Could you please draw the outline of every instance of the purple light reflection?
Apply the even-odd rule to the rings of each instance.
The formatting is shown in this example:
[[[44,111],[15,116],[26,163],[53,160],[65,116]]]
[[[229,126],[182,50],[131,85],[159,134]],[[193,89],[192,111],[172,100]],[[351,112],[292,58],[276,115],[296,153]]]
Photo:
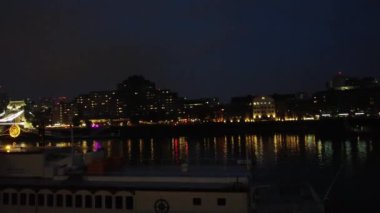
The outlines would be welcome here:
[[[102,147],[100,142],[95,140],[93,141],[92,150],[94,152],[99,151]]]

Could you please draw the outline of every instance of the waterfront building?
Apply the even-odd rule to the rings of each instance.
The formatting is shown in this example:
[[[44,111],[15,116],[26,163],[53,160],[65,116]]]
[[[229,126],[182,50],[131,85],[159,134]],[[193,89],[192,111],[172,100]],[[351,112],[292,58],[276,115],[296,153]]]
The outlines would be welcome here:
[[[215,121],[220,119],[220,113],[218,113],[222,108],[218,98],[203,98],[201,99],[196,99],[184,100],[184,103],[183,108],[185,113],[183,117],[185,119],[188,121],[193,122],[202,122]]]
[[[88,93],[90,94],[81,95],[75,98],[75,103],[77,107],[80,119],[85,120],[101,120],[120,119],[125,117],[124,112],[124,104],[115,90],[109,91],[95,91]]]
[[[311,102],[311,100],[306,93],[300,92],[301,93],[291,94],[275,94],[271,97],[273,98],[275,102],[276,114],[276,120],[285,121],[291,121],[298,120],[302,119],[306,117],[310,117],[314,114]]]
[[[154,83],[146,79],[141,76],[132,76],[127,79],[118,85],[117,93],[118,93],[125,104],[125,115],[130,118],[133,123],[146,122],[163,122],[167,121],[174,122],[177,118],[180,111],[180,99],[177,94],[166,89],[157,89]]]
[[[329,115],[332,117],[341,117],[343,114],[345,117],[368,116],[377,116],[377,114],[380,110],[380,86],[376,87],[359,88],[350,90],[332,90],[322,91],[318,92],[313,95],[313,107],[315,111],[325,115]]]
[[[248,122],[252,120],[253,114],[252,108],[253,96],[249,95],[248,96],[238,97],[232,97],[230,103],[226,108],[227,112],[226,111],[227,117],[227,121],[234,122],[239,122],[243,121]]]
[[[156,103],[155,104],[150,106],[151,108],[155,108],[156,110],[158,120],[162,122],[172,122],[176,121],[180,112],[180,98],[179,98],[177,93],[173,92],[169,91],[171,90],[163,89],[165,90],[158,90],[158,94],[157,96]]]
[[[118,85],[117,91],[120,96],[125,103],[125,110],[126,116],[130,118],[133,122],[137,122],[140,120],[146,120],[149,118],[150,112],[156,110],[155,102],[157,91],[153,82],[147,80],[141,76],[132,76],[127,79]]]
[[[253,119],[256,120],[273,120],[276,118],[275,103],[273,98],[268,96],[258,96],[253,99],[252,103]]]
[[[67,97],[58,97],[54,102],[51,109],[51,123],[54,125],[59,125],[57,126],[64,125],[71,125],[74,117],[78,116],[77,108],[73,102],[69,101]]]
[[[330,89],[343,91],[347,90],[351,90],[361,88],[379,87],[379,82],[376,78],[372,77],[368,77],[362,78],[361,79],[347,76],[340,72],[332,78],[327,85],[329,90]]]

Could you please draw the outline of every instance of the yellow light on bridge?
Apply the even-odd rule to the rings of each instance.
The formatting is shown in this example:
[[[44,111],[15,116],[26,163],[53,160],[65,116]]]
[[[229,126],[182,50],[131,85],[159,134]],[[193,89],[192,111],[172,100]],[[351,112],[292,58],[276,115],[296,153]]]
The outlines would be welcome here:
[[[11,150],[11,145],[6,145],[5,148],[6,152],[8,152],[8,154]]]
[[[20,135],[21,131],[20,127],[16,124],[14,124],[10,127],[9,131],[9,135],[13,138],[16,138]]]

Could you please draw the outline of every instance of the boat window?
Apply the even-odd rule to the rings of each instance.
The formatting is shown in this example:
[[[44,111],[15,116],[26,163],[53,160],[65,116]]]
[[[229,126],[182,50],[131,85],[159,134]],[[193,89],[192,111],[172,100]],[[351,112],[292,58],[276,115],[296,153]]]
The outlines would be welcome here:
[[[105,208],[110,209],[112,209],[112,196],[105,196]]]
[[[122,209],[123,207],[123,200],[122,196],[116,196],[115,199],[115,208],[118,209]]]
[[[202,202],[201,198],[193,198],[193,205],[201,205],[201,200]]]
[[[63,205],[63,195],[61,194],[56,194],[56,206],[58,207],[62,207]]]
[[[82,208],[82,195],[76,195],[75,198],[75,207],[78,208]]]
[[[38,206],[44,206],[45,204],[45,200],[44,196],[45,198],[44,194],[38,194],[38,199],[37,197],[38,201]]]
[[[18,203],[18,194],[16,193],[12,193],[12,205],[17,205]]]
[[[102,208],[102,196],[100,195],[96,195],[95,198],[95,208]]]
[[[133,209],[134,208],[133,197],[131,196],[127,196],[126,199],[126,209]]]
[[[9,193],[4,192],[3,195],[3,204],[5,205],[9,205]]]
[[[217,201],[217,205],[220,206],[225,206],[226,204],[226,199],[224,198],[218,198]]]
[[[85,207],[88,208],[92,208],[92,196],[90,195],[86,195],[85,198]]]
[[[35,194],[29,194],[29,206],[35,206],[36,201],[36,197]]]
[[[66,195],[65,199],[66,205],[66,207],[72,207],[73,203],[72,195]]]
[[[20,205],[25,206],[26,204],[26,194],[25,193],[21,193],[20,196]]]
[[[54,204],[54,199],[53,194],[48,194],[47,197],[47,206],[52,207]]]

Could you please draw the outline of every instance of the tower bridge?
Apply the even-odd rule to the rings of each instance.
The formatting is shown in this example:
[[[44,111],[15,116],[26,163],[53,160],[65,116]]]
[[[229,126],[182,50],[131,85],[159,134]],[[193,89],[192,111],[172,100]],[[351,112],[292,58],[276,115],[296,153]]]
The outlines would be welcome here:
[[[5,126],[15,124],[25,127],[29,126],[28,125],[28,123],[25,117],[25,112],[24,107],[25,109],[26,103],[23,101],[10,101],[7,107],[6,106],[6,110],[1,113],[0,114],[0,125]]]
[[[10,101],[6,108],[3,112],[0,112],[0,125],[1,135],[6,134],[6,132],[10,132],[10,136],[12,131],[18,131],[17,137],[21,130],[22,131],[28,131],[28,130],[33,128],[30,122],[28,122],[25,116],[25,109],[26,103],[23,101]]]

